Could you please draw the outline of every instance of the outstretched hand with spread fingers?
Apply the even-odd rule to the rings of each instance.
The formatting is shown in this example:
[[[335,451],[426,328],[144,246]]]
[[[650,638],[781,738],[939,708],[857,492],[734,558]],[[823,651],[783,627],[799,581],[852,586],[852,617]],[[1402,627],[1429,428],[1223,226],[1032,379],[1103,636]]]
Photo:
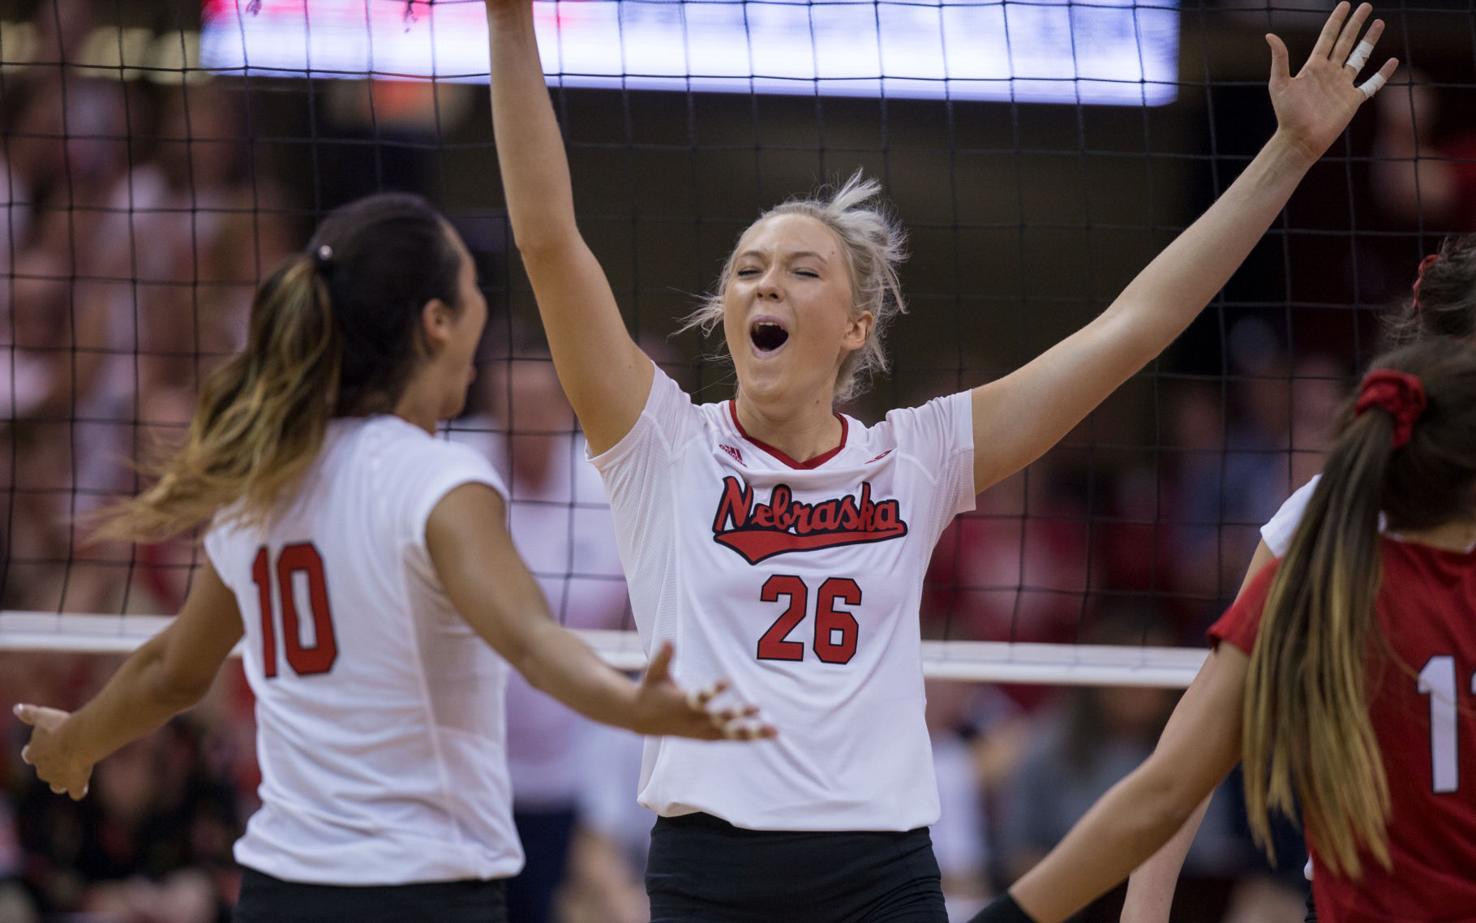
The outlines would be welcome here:
[[[1274,34],[1265,35],[1272,55],[1269,89],[1280,132],[1299,143],[1313,159],[1320,158],[1348,125],[1357,109],[1387,82],[1397,68],[1398,60],[1390,57],[1376,73],[1360,84],[1355,83],[1384,29],[1383,20],[1374,20],[1361,40],[1355,45],[1373,7],[1364,2],[1349,16],[1349,2],[1337,4],[1328,18],[1309,57],[1294,78],[1289,71],[1289,55],[1285,44]]]
[[[761,721],[758,706],[744,704],[720,707],[713,702],[731,686],[726,680],[719,680],[700,690],[689,692],[683,690],[671,677],[671,666],[674,650],[671,642],[664,642],[651,659],[637,693],[633,729],[643,734],[655,736],[677,736],[708,740],[751,740],[773,738],[777,732],[774,727]]]
[[[39,778],[50,785],[52,793],[69,795],[73,800],[80,800],[87,795],[93,763],[79,759],[64,745],[60,731],[70,716],[67,711],[20,703],[12,709],[16,717],[33,729],[29,743],[21,749],[21,759],[34,768]]]

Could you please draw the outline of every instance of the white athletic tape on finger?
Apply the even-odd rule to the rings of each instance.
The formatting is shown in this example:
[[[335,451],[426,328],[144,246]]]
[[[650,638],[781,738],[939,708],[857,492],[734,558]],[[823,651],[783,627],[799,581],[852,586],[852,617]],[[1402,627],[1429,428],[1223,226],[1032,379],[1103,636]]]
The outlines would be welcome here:
[[[1360,92],[1364,94],[1365,98],[1372,98],[1385,83],[1385,76],[1381,73],[1377,73],[1372,76],[1359,87]]]
[[[1356,73],[1360,71],[1370,58],[1374,48],[1373,44],[1365,40],[1359,43],[1347,60],[1346,66]]]

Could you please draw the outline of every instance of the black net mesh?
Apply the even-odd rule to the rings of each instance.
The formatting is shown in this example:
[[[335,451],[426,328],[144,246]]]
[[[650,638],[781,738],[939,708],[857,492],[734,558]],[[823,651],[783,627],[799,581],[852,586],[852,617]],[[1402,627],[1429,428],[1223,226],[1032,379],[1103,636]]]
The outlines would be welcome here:
[[[620,624],[618,615],[582,616],[621,591],[601,499],[552,374],[529,288],[508,240],[488,116],[484,17],[480,3],[327,2],[86,3],[0,3],[0,157],[5,165],[4,320],[0,324],[2,609],[39,612],[172,613],[200,555],[193,539],[137,548],[91,541],[76,519],[141,483],[130,462],[183,431],[202,377],[241,344],[253,287],[333,206],[378,189],[418,190],[453,219],[478,258],[493,309],[469,412],[450,435],[486,447],[503,469],[532,539],[524,550],[563,618],[586,626]],[[912,238],[904,279],[912,310],[891,333],[892,372],[846,410],[865,419],[1006,373],[1090,319],[1233,179],[1272,130],[1263,32],[1284,34],[1295,58],[1309,48],[1328,5],[1247,3],[625,2],[538,4],[555,102],[569,147],[581,227],[607,272],[632,331],[681,383],[708,401],[730,396],[733,378],[696,334],[671,335],[712,282],[738,234],[766,206],[861,170],[881,180]],[[924,599],[924,632],[945,639],[1190,644],[1238,586],[1263,522],[1317,469],[1325,428],[1347,377],[1377,349],[1379,316],[1407,296],[1417,262],[1446,234],[1476,226],[1476,12],[1468,0],[1383,5],[1384,47],[1405,65],[1312,174],[1235,278],[1176,345],[1031,469],[987,492],[940,542]]]

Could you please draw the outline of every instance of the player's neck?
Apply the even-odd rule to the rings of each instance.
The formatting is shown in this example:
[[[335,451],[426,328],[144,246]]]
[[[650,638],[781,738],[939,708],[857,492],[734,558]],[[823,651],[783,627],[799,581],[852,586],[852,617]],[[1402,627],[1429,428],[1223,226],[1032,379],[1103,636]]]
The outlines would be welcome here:
[[[1429,529],[1415,531],[1399,532],[1399,539],[1417,543],[1448,551],[1462,553],[1471,551],[1476,545],[1476,520],[1468,519],[1461,519]]]
[[[424,393],[424,389],[415,387],[413,381],[411,386],[406,388],[394,408],[392,413],[433,435],[437,432],[439,419],[437,413],[439,406],[435,396]]]
[[[837,448],[842,437],[843,428],[828,400],[809,402],[800,406],[766,406],[745,398],[741,391],[733,400],[737,418],[745,435],[802,463]]]

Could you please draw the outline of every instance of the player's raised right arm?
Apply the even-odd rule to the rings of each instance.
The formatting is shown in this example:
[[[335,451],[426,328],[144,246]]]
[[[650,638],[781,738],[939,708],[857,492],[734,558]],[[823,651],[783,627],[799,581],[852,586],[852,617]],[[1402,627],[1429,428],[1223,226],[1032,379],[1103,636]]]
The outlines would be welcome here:
[[[577,228],[567,158],[542,73],[530,0],[486,0],[490,38],[492,114],[498,159],[514,238],[533,287],[559,379],[595,454],[611,447],[632,428],[645,404],[653,376],[652,366],[627,332],[607,279]]]

